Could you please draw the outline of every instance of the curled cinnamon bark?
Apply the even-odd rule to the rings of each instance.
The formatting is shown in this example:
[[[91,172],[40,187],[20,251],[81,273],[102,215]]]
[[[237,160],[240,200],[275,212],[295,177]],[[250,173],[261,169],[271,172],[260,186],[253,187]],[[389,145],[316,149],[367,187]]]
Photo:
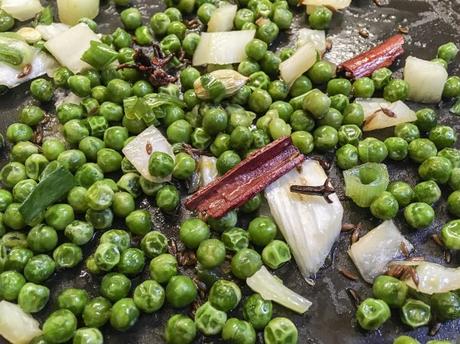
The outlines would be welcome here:
[[[194,194],[185,201],[185,207],[191,210],[195,210],[207,216],[218,218],[224,216],[227,212],[240,206],[267,187],[271,183],[304,161],[305,157],[292,143],[290,137],[283,137],[258,150],[253,153],[240,163],[225,174]]]
[[[398,56],[403,55],[404,49],[403,50],[404,38],[400,33],[391,37],[380,44],[369,50],[360,54],[349,60],[344,62],[340,66],[340,68],[345,71],[347,76],[355,79],[370,75],[377,69],[391,66]]]

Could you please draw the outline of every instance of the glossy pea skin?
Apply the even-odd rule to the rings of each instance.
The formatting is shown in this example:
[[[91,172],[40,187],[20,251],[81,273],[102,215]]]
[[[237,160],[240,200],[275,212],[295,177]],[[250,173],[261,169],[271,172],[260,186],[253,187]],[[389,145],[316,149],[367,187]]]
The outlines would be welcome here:
[[[312,136],[309,132],[303,131],[297,131],[291,134],[291,139],[294,145],[304,154],[308,154],[312,152],[314,148],[314,141],[313,134]]]
[[[389,82],[392,76],[392,71],[387,68],[380,68],[373,72],[371,77],[374,84],[376,90],[380,90],[386,86]]]
[[[215,283],[214,283],[210,290],[208,300],[212,306],[221,311],[228,312],[236,308],[240,301],[242,296],[240,288],[232,281],[223,280],[219,280]]]
[[[291,255],[289,247],[286,243],[280,240],[273,240],[263,249],[262,254],[262,259],[265,265],[266,265],[272,269],[277,269],[286,263],[291,260]]]
[[[294,323],[290,320],[286,318],[282,317],[278,317],[272,319],[267,325],[264,330],[264,340],[266,344],[275,344],[279,343],[290,344],[294,344],[298,342],[298,331]]]
[[[165,292],[162,286],[155,281],[150,280],[146,280],[136,287],[133,296],[134,302],[138,308],[142,311],[146,313],[152,313],[158,310],[163,306],[165,298]]]
[[[445,293],[440,293],[432,295],[431,300],[431,306],[434,314],[440,319],[444,321],[447,320],[452,320],[460,318],[460,296],[453,292],[443,292]]]
[[[41,102],[49,102],[52,98],[54,94],[54,88],[51,82],[47,80],[42,78],[38,78],[38,79],[33,80],[31,84],[30,85],[30,90],[32,97]]]
[[[11,192],[7,190],[3,189],[0,189],[0,211],[3,212],[5,211],[9,204],[11,204],[13,201],[13,197]]]
[[[254,344],[256,341],[256,334],[251,324],[245,321],[234,318],[229,318],[226,322],[223,328],[222,333],[222,338],[232,343],[245,344]]]
[[[387,155],[388,155],[388,151],[385,144],[381,141],[375,138],[369,137],[358,143],[358,151],[359,157],[362,162],[375,162],[379,163],[386,159]]]
[[[110,323],[112,327],[119,331],[125,331],[132,327],[136,323],[140,313],[134,302],[132,298],[123,298],[115,303],[112,308],[110,319]]]
[[[143,236],[148,233],[151,229],[151,217],[149,212],[145,210],[139,210],[135,210],[129,214],[126,218],[126,224],[128,228],[133,234]]]
[[[150,155],[149,161],[149,173],[153,176],[163,178],[171,174],[174,167],[174,160],[170,155],[163,152],[155,152]]]
[[[405,303],[401,309],[401,319],[403,323],[413,328],[416,328],[428,324],[431,318],[431,307],[425,303],[419,300],[412,299],[408,299]]]
[[[454,42],[448,42],[438,47],[437,56],[437,57],[442,59],[449,63],[453,61],[456,57],[459,50],[458,49]]]
[[[29,260],[33,257],[34,253],[30,249],[22,247],[13,247],[8,253],[7,259],[5,263],[5,270],[13,270],[19,272],[23,272],[25,266]]]
[[[18,162],[8,162],[0,171],[0,178],[2,182],[3,186],[10,189],[14,187],[17,183],[26,178],[26,173],[25,166]]]
[[[317,30],[323,30],[329,28],[330,23],[332,18],[332,11],[327,8],[323,6],[317,6],[313,11],[308,17],[308,22],[311,28]]]
[[[346,108],[350,103],[349,98],[346,96],[342,94],[337,94],[330,97],[331,103],[330,107],[335,109],[341,112],[343,114]]]
[[[81,315],[89,301],[89,296],[87,292],[83,289],[70,288],[62,291],[59,295],[57,300],[59,309],[67,309],[71,311],[77,317]]]
[[[58,242],[58,236],[56,231],[53,227],[45,225],[40,224],[33,227],[29,232],[27,236],[27,242],[30,249],[36,253],[43,253],[48,252],[54,249]]]
[[[64,243],[55,248],[53,252],[53,258],[56,263],[56,268],[72,268],[74,267],[83,260],[83,256],[82,251],[80,247],[72,243]]]
[[[269,217],[264,216],[260,216],[255,218],[249,223],[248,230],[251,242],[259,246],[264,247],[269,243],[276,237],[277,231],[277,227],[273,220]]]
[[[317,62],[308,70],[307,75],[310,80],[315,84],[319,85],[327,83],[330,80],[335,76],[335,66],[327,61],[323,60]]]
[[[229,170],[239,163],[241,159],[237,153],[231,150],[230,150],[223,152],[218,158],[216,163],[216,167],[219,172],[220,175],[224,174]]]
[[[82,318],[86,326],[91,327],[99,328],[106,324],[110,317],[111,309],[112,305],[106,298],[102,297],[96,297],[88,302],[85,307],[83,311]]]
[[[437,155],[437,149],[434,143],[428,139],[424,138],[416,138],[409,143],[408,150],[408,154],[410,159],[418,163],[422,163],[429,158]]]
[[[375,87],[374,83],[371,78],[365,77],[356,80],[353,84],[353,93],[356,98],[371,98],[373,95],[375,91]]]
[[[408,289],[407,285],[403,282],[395,278],[390,276],[386,276],[382,275],[377,277],[374,281],[373,286],[373,294],[375,298],[382,300],[388,304],[388,306],[398,308],[402,307],[407,297],[408,293]]]
[[[166,290],[166,298],[168,302],[172,307],[177,308],[182,308],[190,304],[196,299],[197,295],[197,288],[195,284],[191,278],[187,276],[179,275],[171,277],[167,285]]]
[[[448,182],[452,171],[452,166],[451,162],[447,159],[442,157],[437,156],[435,157],[431,157],[425,160],[419,167],[418,172],[420,176],[423,180],[433,180],[440,184],[444,184]]]
[[[434,204],[440,199],[441,195],[441,191],[437,183],[434,181],[429,180],[429,181],[422,182],[414,186],[414,199],[419,202],[423,202],[429,204]]]
[[[245,50],[247,56],[252,59],[256,61],[258,61],[262,59],[267,51],[268,47],[267,43],[262,40],[258,39],[253,39],[246,45]]]
[[[166,325],[165,333],[165,337],[166,343],[171,344],[188,344],[192,343],[196,336],[196,326],[193,320],[186,316],[181,314],[176,314],[171,317],[168,321]]]
[[[254,250],[246,248],[239,251],[232,257],[231,264],[232,272],[237,278],[244,279],[251,276],[258,271],[262,264],[262,260],[260,255]]]
[[[460,96],[460,77],[456,76],[452,76],[447,79],[447,80],[444,86],[443,93],[443,97],[450,98],[452,98]]]
[[[147,257],[152,258],[164,253],[167,251],[168,243],[167,238],[161,233],[157,231],[151,231],[145,235],[141,242],[141,248],[144,252]]]
[[[131,8],[126,9],[121,12],[120,15],[121,20],[126,29],[130,30],[134,30],[140,26],[142,25],[142,18],[140,13],[138,9],[136,8],[131,7]]]
[[[135,201],[132,195],[127,192],[116,192],[113,197],[112,208],[114,212],[115,215],[122,218],[126,217],[135,210]]]
[[[384,142],[387,148],[388,152],[388,157],[393,160],[397,161],[404,160],[408,154],[408,142],[402,138],[398,137],[392,137],[385,139],[385,141]]]
[[[459,150],[455,148],[445,147],[447,148],[444,148],[438,152],[438,156],[446,158],[451,162],[453,168],[455,168],[460,167],[460,150]]]
[[[260,330],[264,328],[272,318],[272,302],[264,299],[258,294],[253,294],[245,300],[243,307],[243,313],[244,317],[256,330]]]
[[[387,191],[391,193],[395,198],[397,200],[400,207],[404,207],[410,204],[414,198],[415,197],[415,193],[412,187],[407,183],[400,181],[397,181],[390,183],[387,189]]]
[[[391,312],[388,306],[385,301],[371,298],[368,298],[360,304],[356,313],[356,317],[360,326],[366,330],[374,330],[378,328],[390,318]]]
[[[113,302],[115,302],[123,298],[127,297],[131,287],[131,282],[125,275],[118,273],[110,273],[105,275],[101,282],[100,291],[102,296]]]
[[[196,252],[197,259],[203,267],[208,268],[213,268],[222,264],[225,258],[226,252],[225,246],[220,240],[216,239],[206,239],[200,243]]]
[[[198,248],[201,242],[209,238],[210,234],[209,227],[205,222],[200,219],[196,218],[192,218],[183,222],[180,227],[179,234],[181,241],[185,244],[187,248],[194,249]]]
[[[27,263],[24,269],[24,275],[29,282],[37,283],[37,284],[42,282],[48,279],[54,272],[56,267],[56,263],[47,255],[41,254],[43,255],[37,255],[31,258]]]
[[[357,125],[353,124],[345,124],[347,125],[342,125],[338,130],[338,142],[340,146],[342,146],[346,144],[350,144],[356,146],[357,146],[362,136],[362,132],[361,130]]]
[[[66,309],[62,309],[54,312],[50,314],[43,325],[43,332],[44,338],[47,342],[52,343],[65,343],[73,337],[75,332],[77,328],[77,319],[73,313]]]
[[[198,308],[195,314],[195,323],[199,331],[205,335],[210,336],[218,334],[221,332],[227,320],[227,314],[213,307],[210,303],[211,302],[207,302]]]
[[[449,186],[455,191],[460,190],[460,168],[454,168],[452,171],[449,181]]]
[[[323,125],[315,129],[313,133],[315,147],[322,151],[326,151],[332,149],[337,145],[338,141],[338,134],[336,129],[332,127],[327,125]]]
[[[158,191],[155,198],[157,206],[164,212],[171,212],[175,210],[179,204],[180,200],[180,196],[179,192],[175,186],[171,185],[163,185]]]
[[[0,297],[4,300],[11,302],[15,302],[19,295],[21,290],[26,283],[26,280],[22,274],[16,271],[5,271],[0,274]]]
[[[351,92],[352,86],[351,82],[347,79],[343,78],[335,78],[337,79],[332,79],[328,82],[327,87],[327,93],[329,96],[333,96],[338,94],[342,94],[346,96],[349,96]]]
[[[357,103],[352,103],[348,105],[347,105],[343,111],[343,124],[353,124],[358,126],[361,127],[364,121],[364,111],[362,105]]]
[[[344,170],[349,169],[358,165],[359,161],[358,150],[354,145],[349,144],[345,144],[336,151],[336,160],[337,164],[340,168]]]
[[[234,227],[225,231],[221,236],[221,240],[224,244],[226,249],[232,251],[236,252],[249,246],[249,236],[248,232],[242,229],[243,228]]]
[[[29,141],[32,139],[33,135],[33,131],[32,129],[29,125],[21,123],[14,123],[10,125],[9,125],[6,131],[6,137],[9,142],[14,143],[15,143],[23,141]]]
[[[449,213],[453,215],[458,218],[459,216],[460,218],[460,191],[454,191],[454,192],[450,194],[447,200],[448,209]]]
[[[121,252],[120,260],[117,267],[119,272],[126,275],[134,275],[138,274],[143,270],[145,263],[145,257],[143,251],[137,248],[129,248]]]
[[[428,108],[423,108],[425,109],[421,109],[416,112],[417,119],[415,123],[419,129],[421,131],[425,132],[429,131],[435,127],[437,125],[438,117],[437,113],[433,110]]]
[[[13,17],[3,10],[0,10],[0,32],[5,32],[10,30],[14,27],[15,21]]]
[[[407,222],[411,227],[415,229],[419,229],[427,227],[433,222],[435,215],[433,208],[429,205],[425,203],[421,202],[416,202],[408,205],[404,210],[404,216]]]
[[[399,204],[395,197],[389,192],[384,192],[374,200],[370,206],[370,210],[373,216],[383,220],[388,220],[394,218],[397,214],[399,210]]]
[[[442,240],[445,246],[449,249],[456,250],[460,250],[460,220],[452,220],[444,225],[442,228],[441,233]]]
[[[99,211],[97,211],[92,209],[88,209],[86,212],[85,216],[85,220],[94,226],[95,229],[105,229],[109,228],[112,224],[113,220],[113,213],[110,208]]]
[[[20,203],[13,203],[8,206],[3,215],[3,223],[8,227],[15,230],[19,230],[23,229],[26,225],[26,224],[19,210],[21,205]]]
[[[72,344],[103,344],[103,341],[104,342],[102,333],[96,328],[79,328],[75,333]]]
[[[96,249],[94,256],[95,261],[98,268],[104,271],[108,271],[112,269],[119,263],[120,257],[120,252],[118,248],[115,244],[109,243],[101,243]]]
[[[457,139],[457,134],[455,130],[451,127],[443,125],[438,125],[432,129],[429,134],[429,139],[435,144],[438,149],[441,149],[452,146],[456,143]]]
[[[387,85],[384,87],[384,91],[383,93],[384,99],[391,102],[395,102],[399,100],[403,101],[407,99],[408,95],[408,83],[403,80],[398,79],[394,79],[389,81]]]
[[[177,275],[177,268],[178,264],[176,258],[169,254],[164,253],[152,259],[150,263],[149,270],[151,278],[159,283],[167,283],[173,276]]]

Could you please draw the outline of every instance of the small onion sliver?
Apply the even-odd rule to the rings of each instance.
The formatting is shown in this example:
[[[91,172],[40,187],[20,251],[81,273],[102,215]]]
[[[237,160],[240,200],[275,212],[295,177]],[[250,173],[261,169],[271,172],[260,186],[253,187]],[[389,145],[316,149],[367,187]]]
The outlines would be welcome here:
[[[223,32],[232,30],[233,26],[233,22],[238,8],[237,5],[225,4],[214,11],[208,23],[207,28],[207,32]]]
[[[406,59],[406,63],[404,69],[404,80],[409,84],[409,99],[416,102],[427,103],[438,103],[441,99],[445,83],[448,77],[448,73],[444,67],[437,63],[420,59],[415,57],[410,56]]]
[[[282,283],[278,278],[273,276],[263,265],[258,271],[246,280],[247,285],[255,292],[260,294],[263,299],[273,301],[300,314],[304,313],[309,309],[312,304],[309,300],[298,294],[282,284]]]
[[[283,80],[290,86],[294,83],[295,80],[303,74],[309,69],[313,66],[317,59],[317,50],[314,44],[310,43],[306,43],[306,44],[302,46],[290,57],[279,65],[280,75]]]
[[[221,65],[238,63],[246,58],[245,47],[254,37],[256,32],[255,30],[243,30],[241,31],[213,32],[202,32],[200,40],[193,57],[193,66],[199,66],[209,64]]]
[[[216,165],[217,161],[218,160],[214,157],[210,157],[203,155],[199,158],[198,164],[198,168],[200,175],[200,186],[202,187],[207,185],[213,181],[218,177],[218,173]]]
[[[34,338],[42,334],[42,333],[39,327],[39,322],[33,318],[30,314],[25,313],[18,305],[5,301],[0,301],[0,335],[12,343],[17,344],[28,344]]]
[[[351,5],[351,0],[302,0],[301,3],[305,5],[307,5],[307,7],[312,6],[323,6],[336,10],[340,10],[346,8]]]
[[[441,265],[429,262],[422,262],[416,266],[416,274],[418,278],[418,285],[416,286],[412,278],[405,280],[406,284],[412,288],[422,293],[431,295],[437,293],[442,293],[451,291],[460,290],[460,267],[456,268],[445,267]]]
[[[57,4],[59,17],[60,21],[66,24],[73,25],[77,24],[81,18],[85,18],[94,19],[98,15],[100,2],[99,0],[57,0]]]
[[[308,43],[313,44],[320,53],[324,53],[326,50],[326,36],[325,31],[321,30],[314,30],[306,28],[301,28],[303,29],[298,30],[297,34],[296,43],[296,47],[299,48],[303,46]]]

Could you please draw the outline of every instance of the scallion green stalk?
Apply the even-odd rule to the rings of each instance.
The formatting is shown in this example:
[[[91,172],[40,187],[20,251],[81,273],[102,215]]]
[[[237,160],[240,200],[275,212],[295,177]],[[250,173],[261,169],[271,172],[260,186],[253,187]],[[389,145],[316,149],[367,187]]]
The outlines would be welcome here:
[[[81,58],[81,60],[89,64],[93,67],[97,69],[102,69],[117,59],[118,53],[109,46],[103,43],[96,41],[91,41],[89,49],[85,52]]]

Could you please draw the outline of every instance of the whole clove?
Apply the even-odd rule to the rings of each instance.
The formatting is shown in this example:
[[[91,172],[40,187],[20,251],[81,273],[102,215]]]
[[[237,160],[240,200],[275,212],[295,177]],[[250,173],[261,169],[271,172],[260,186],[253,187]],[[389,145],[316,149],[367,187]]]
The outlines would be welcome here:
[[[327,203],[333,203],[329,196],[334,193],[335,193],[335,189],[331,186],[330,182],[330,178],[328,177],[322,186],[317,186],[295,185],[290,185],[290,191],[294,193],[297,193],[307,195],[323,196]]]

